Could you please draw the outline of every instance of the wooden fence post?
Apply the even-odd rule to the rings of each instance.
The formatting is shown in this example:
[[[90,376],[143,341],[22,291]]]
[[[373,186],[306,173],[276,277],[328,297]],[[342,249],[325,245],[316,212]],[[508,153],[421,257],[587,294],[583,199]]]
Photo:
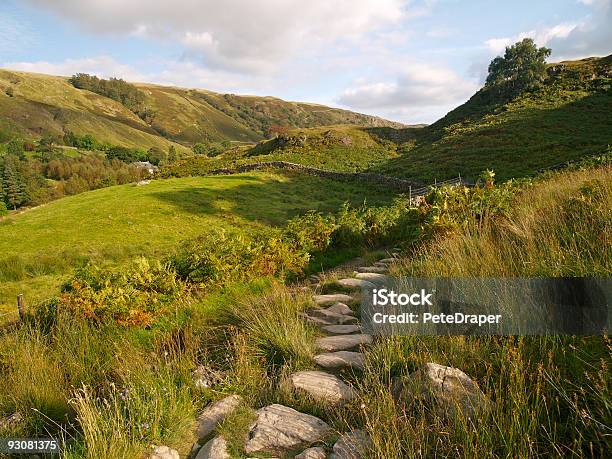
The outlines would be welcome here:
[[[17,305],[19,317],[20,320],[23,320],[25,317],[25,308],[24,295],[20,293],[17,297]]]

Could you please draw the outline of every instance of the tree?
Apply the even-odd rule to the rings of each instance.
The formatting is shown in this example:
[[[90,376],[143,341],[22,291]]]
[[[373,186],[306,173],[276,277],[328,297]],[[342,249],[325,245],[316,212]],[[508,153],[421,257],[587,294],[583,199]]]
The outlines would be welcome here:
[[[17,139],[13,139],[8,142],[6,146],[6,150],[7,154],[12,155],[20,159],[24,159],[25,155],[23,146],[23,142]]]
[[[4,201],[8,207],[13,208],[14,210],[26,203],[28,198],[25,187],[23,178],[17,166],[16,160],[8,156],[4,161],[2,177],[2,188]]]
[[[163,150],[159,147],[152,147],[148,150],[147,155],[148,159],[152,164],[157,165],[167,160],[169,154]]]
[[[168,156],[167,158],[170,163],[172,163],[176,162],[178,158],[175,146],[173,145],[172,144],[169,148],[168,152]]]
[[[546,76],[546,58],[550,56],[551,49],[544,47],[538,48],[532,38],[526,38],[510,46],[506,47],[504,57],[499,56],[493,59],[488,68],[488,76],[486,82],[485,87],[497,89],[509,96],[514,96],[526,90],[532,89],[539,86],[543,81]]]

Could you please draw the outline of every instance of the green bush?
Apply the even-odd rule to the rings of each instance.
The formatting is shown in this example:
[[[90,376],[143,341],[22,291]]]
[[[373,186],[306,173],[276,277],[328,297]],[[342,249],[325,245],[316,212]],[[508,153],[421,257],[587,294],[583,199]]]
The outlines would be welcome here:
[[[334,217],[329,215],[325,216],[320,213],[310,211],[305,214],[289,220],[285,227],[284,232],[286,238],[293,243],[298,250],[310,253],[323,251],[330,245],[332,233],[336,230],[336,226]]]
[[[171,265],[183,279],[206,286],[219,286],[231,281],[246,280],[269,275],[288,275],[300,273],[308,262],[308,254],[295,250],[295,247],[284,239],[279,231],[263,231],[249,235],[230,233],[220,230],[213,230],[195,239],[185,242],[181,248],[170,260]]]
[[[5,203],[2,201],[0,201],[0,216],[3,216],[8,214],[8,210]]]
[[[97,322],[114,321],[121,325],[148,325],[167,312],[170,308],[174,309],[174,303],[182,298],[186,292],[186,286],[177,276],[173,269],[158,262],[150,262],[144,258],[139,258],[123,269],[116,270],[104,269],[91,265],[78,269],[73,278],[63,286],[59,307]]]

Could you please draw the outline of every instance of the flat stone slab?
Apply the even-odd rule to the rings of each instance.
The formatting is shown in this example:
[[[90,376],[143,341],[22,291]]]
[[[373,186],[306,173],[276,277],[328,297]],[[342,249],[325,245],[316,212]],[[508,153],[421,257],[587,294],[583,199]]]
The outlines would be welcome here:
[[[362,430],[356,430],[346,433],[341,436],[334,445],[332,454],[329,459],[360,459],[366,457],[367,451],[371,444],[371,440],[368,434]]]
[[[304,450],[301,454],[296,455],[294,459],[326,459],[327,457],[326,450],[322,447],[314,447]]]
[[[297,390],[301,390],[307,393],[316,400],[328,402],[334,404],[343,404],[353,399],[356,395],[354,390],[336,376],[322,371],[302,371],[291,375],[290,380],[293,388]]]
[[[397,258],[393,257],[391,258],[385,258],[378,261],[381,263],[389,264],[397,261]]]
[[[378,273],[369,272],[367,273],[358,273],[354,276],[358,279],[366,280],[375,284],[379,285],[390,282],[391,277],[384,274]]]
[[[331,427],[323,421],[317,417],[299,412],[291,408],[277,404],[273,404],[257,410],[257,419],[251,426],[245,446],[246,454],[265,452],[282,454],[288,451],[306,447],[323,439],[332,432]]]
[[[347,325],[330,325],[322,326],[321,329],[325,333],[333,335],[342,335],[358,333],[361,331],[361,326],[353,324],[349,324]]]
[[[200,449],[198,453],[195,457],[195,459],[230,459],[230,455],[228,449],[227,444],[224,438],[220,436],[217,436],[209,441]]]
[[[365,356],[363,353],[347,351],[338,351],[338,352],[319,354],[314,357],[314,361],[320,366],[327,369],[355,368],[363,371],[365,366]]]
[[[208,405],[197,418],[197,434],[199,439],[206,439],[222,421],[239,406],[242,400],[241,396],[237,395],[232,395]]]
[[[320,326],[327,326],[332,325],[334,324],[330,322],[321,318],[312,316],[305,313],[299,313],[299,315],[309,322]]]
[[[372,340],[372,336],[365,334],[352,334],[348,335],[340,335],[318,338],[316,341],[317,348],[328,352],[333,352],[352,349],[358,346],[363,345],[371,344]]]
[[[327,308],[327,311],[333,312],[335,313],[347,315],[353,315],[354,311],[348,306],[343,303],[339,302]]]
[[[354,298],[349,295],[343,294],[325,294],[323,295],[313,295],[313,300],[316,304],[324,306],[325,305],[331,305],[338,302],[345,303],[354,301]]]
[[[348,288],[355,288],[353,289],[362,288],[374,288],[375,286],[374,284],[366,280],[359,279],[353,278],[344,278],[346,279],[341,279],[336,282],[343,287]]]
[[[368,266],[364,267],[360,267],[356,268],[357,272],[366,273],[368,272],[377,273],[383,274],[387,272],[387,268],[386,267],[374,266]]]
[[[352,315],[340,314],[330,311],[327,309],[311,309],[307,311],[308,316],[318,318],[326,321],[328,325],[333,325],[354,324],[358,322],[358,319]]]

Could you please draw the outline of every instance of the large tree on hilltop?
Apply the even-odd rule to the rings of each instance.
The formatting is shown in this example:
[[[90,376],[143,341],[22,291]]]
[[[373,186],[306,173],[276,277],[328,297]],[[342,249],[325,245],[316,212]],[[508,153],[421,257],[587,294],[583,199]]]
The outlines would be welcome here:
[[[526,38],[510,46],[506,47],[504,57],[499,56],[493,59],[488,68],[488,75],[485,86],[489,88],[495,88],[508,95],[513,96],[523,91],[535,88],[541,84],[546,76],[546,58],[550,56],[551,49],[544,47],[538,48],[532,38]]]

